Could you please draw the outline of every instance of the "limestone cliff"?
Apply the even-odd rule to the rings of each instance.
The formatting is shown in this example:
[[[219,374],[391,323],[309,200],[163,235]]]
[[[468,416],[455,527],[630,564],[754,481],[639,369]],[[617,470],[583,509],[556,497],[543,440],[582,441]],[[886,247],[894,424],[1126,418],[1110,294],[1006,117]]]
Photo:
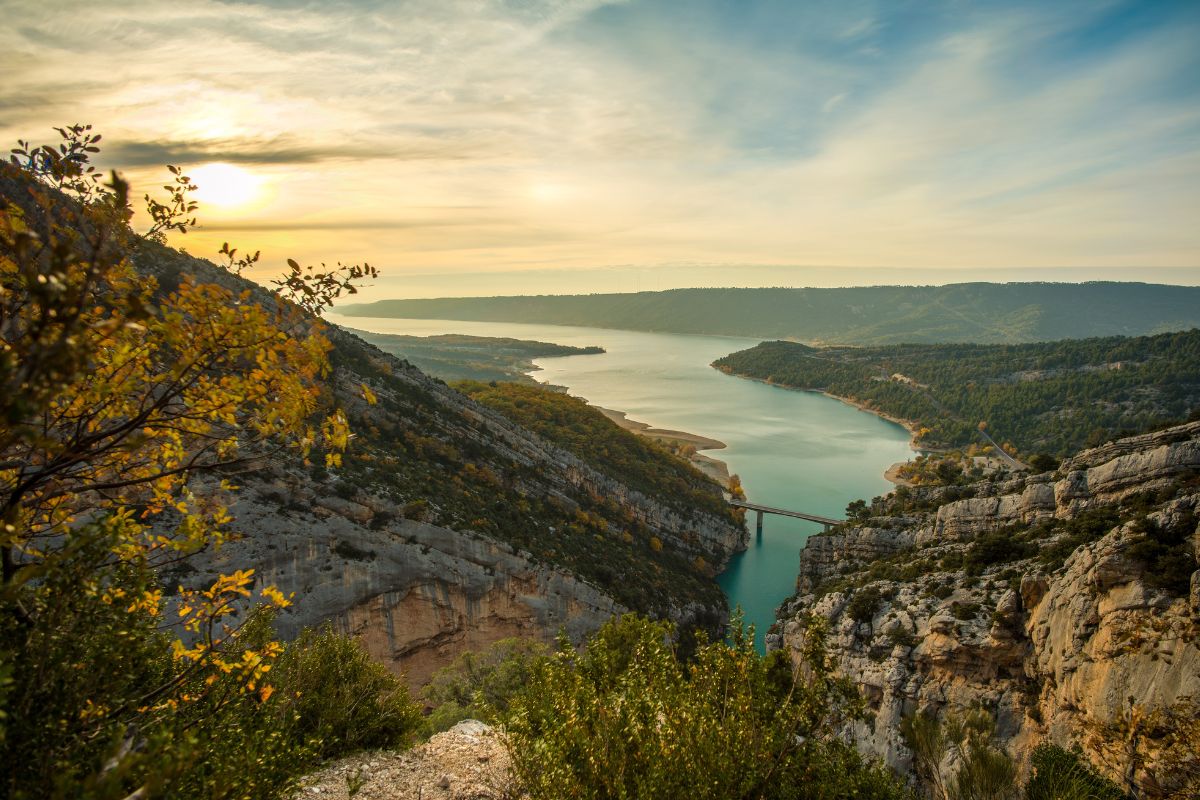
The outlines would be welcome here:
[[[1082,747],[1086,756],[1111,777],[1149,797],[1181,796],[1200,787],[1200,754],[1178,738],[1194,721],[1200,695],[1200,573],[1197,569],[1200,499],[1200,423],[1194,423],[1086,450],[1051,473],[967,486],[901,490],[873,504],[870,516],[809,540],[802,553],[797,595],[781,607],[767,646],[798,650],[813,614],[828,620],[833,654],[840,670],[861,685],[874,715],[850,732],[864,751],[880,755],[897,768],[908,769],[911,757],[900,734],[900,719],[915,712],[936,714],[981,703],[996,715],[1000,739],[1021,764],[1041,739]]]
[[[307,465],[295,451],[265,454],[252,469],[227,476],[240,486],[231,509],[240,538],[214,551],[198,554],[163,576],[165,588],[203,585],[224,568],[254,568],[258,579],[297,594],[295,604],[279,621],[285,634],[327,621],[362,638],[371,652],[418,684],[460,653],[515,634],[550,640],[562,629],[577,641],[612,615],[630,609],[718,633],[728,614],[724,598],[711,576],[745,541],[745,528],[721,499],[721,488],[680,461],[661,455],[700,504],[629,487],[620,475],[595,468],[577,456],[343,330],[327,326],[333,368],[324,385],[325,403],[344,408],[355,436],[340,468],[324,469],[320,452]],[[186,254],[147,244],[138,262],[167,288],[188,274],[265,298],[263,290]],[[365,385],[377,402],[366,401]]]
[[[232,509],[243,537],[171,574],[170,579],[201,585],[220,572],[253,565],[261,580],[297,596],[296,604],[282,613],[277,626],[288,639],[302,628],[330,622],[344,632],[359,637],[372,655],[406,675],[410,683],[418,686],[464,650],[478,650],[502,638],[516,636],[537,638],[549,643],[561,629],[577,642],[612,616],[628,610],[603,592],[559,567],[538,563],[510,546],[479,535],[402,519],[374,531],[368,521],[388,506],[365,499],[374,506],[350,504],[335,497],[303,496],[307,510],[275,506],[273,492],[260,490],[243,497]]]

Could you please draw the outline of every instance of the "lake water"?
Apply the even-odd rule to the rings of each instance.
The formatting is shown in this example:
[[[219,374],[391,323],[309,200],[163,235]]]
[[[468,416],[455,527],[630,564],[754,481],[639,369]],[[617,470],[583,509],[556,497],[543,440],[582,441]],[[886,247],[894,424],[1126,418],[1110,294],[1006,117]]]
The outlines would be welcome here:
[[[755,345],[758,340],[729,337],[665,334],[551,325],[346,317],[330,314],[330,322],[376,332],[426,336],[447,333],[521,338],[577,346],[600,345],[607,353],[539,359],[535,379],[562,386],[593,404],[626,412],[629,418],[657,427],[691,432],[720,440],[728,447],[706,453],[727,462],[730,472],[740,475],[749,501],[841,519],[848,501],[880,495],[892,489],[882,474],[891,464],[910,458],[909,435],[902,427],[823,395],[788,390],[723,374],[709,366],[716,358]],[[800,547],[820,525],[768,514],[762,539],[734,558],[718,580],[733,606],[740,604],[760,643],[779,603],[794,592]],[[753,513],[746,514],[753,531]]]

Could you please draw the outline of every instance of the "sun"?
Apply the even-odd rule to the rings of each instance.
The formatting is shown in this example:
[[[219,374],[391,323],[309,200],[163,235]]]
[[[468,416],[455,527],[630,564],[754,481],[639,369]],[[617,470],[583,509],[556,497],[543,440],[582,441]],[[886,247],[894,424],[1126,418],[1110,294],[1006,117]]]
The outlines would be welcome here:
[[[230,164],[217,162],[189,169],[187,173],[197,187],[195,198],[203,204],[230,209],[245,206],[257,198],[262,180],[247,170]]]

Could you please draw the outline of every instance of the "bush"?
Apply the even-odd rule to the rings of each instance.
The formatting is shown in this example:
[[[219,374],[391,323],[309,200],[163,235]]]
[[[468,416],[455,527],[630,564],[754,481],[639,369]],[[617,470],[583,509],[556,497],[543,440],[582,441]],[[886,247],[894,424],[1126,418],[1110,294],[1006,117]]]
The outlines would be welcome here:
[[[1046,453],[1038,453],[1028,459],[1028,463],[1035,473],[1051,472],[1057,470],[1060,464],[1060,460]]]
[[[1032,773],[1025,789],[1025,800],[1122,800],[1126,795],[1118,786],[1102,776],[1085,763],[1078,753],[1069,751],[1044,741],[1034,749],[1031,758]]]
[[[922,712],[902,719],[901,730],[906,744],[913,751],[914,769],[918,780],[931,795],[962,800],[1012,800],[1017,792],[1015,763],[996,743],[994,717],[984,709],[977,707],[963,711],[949,713],[942,722]]]
[[[1016,539],[1017,531],[1007,529],[998,531],[983,533],[976,538],[963,556],[963,566],[968,575],[980,575],[985,568],[996,564],[1017,561],[1030,557],[1036,553],[1034,544]]]
[[[882,596],[878,588],[870,585],[855,592],[847,607],[847,611],[854,620],[860,623],[870,622],[878,611],[882,604]]]
[[[481,653],[467,652],[458,657],[452,664],[438,671],[424,690],[424,698],[434,709],[426,721],[427,732],[434,733],[448,729],[461,720],[471,718],[492,722],[507,712],[513,698],[528,686],[537,663],[548,656],[549,648],[535,640],[510,638],[498,641]]]
[[[978,614],[981,606],[977,603],[964,603],[956,601],[951,604],[951,613],[956,619],[963,620],[970,620],[975,618]]]
[[[823,630],[812,621],[802,681],[783,652],[760,656],[737,620],[730,643],[699,643],[689,664],[681,663],[670,643],[674,632],[668,623],[652,622],[630,615],[603,626],[580,655],[566,644],[553,658],[536,662],[527,690],[516,697],[506,718],[509,750],[517,777],[532,798],[771,798],[905,798],[902,786],[882,768],[869,765],[835,733],[846,719],[861,716],[862,704],[851,684],[830,674],[823,647]]]
[[[90,535],[76,534],[77,545],[58,555],[37,580],[0,590],[0,722],[5,726],[0,741],[0,796],[15,798],[70,797],[121,798],[144,786],[149,797],[211,798],[278,797],[319,760],[364,747],[404,745],[419,726],[420,715],[402,683],[369,657],[356,642],[331,632],[306,632],[285,648],[259,682],[244,686],[245,676],[173,657],[166,620],[153,609],[114,599],[136,597],[155,586],[156,576],[148,569],[109,563],[112,541],[100,530]],[[258,612],[232,638],[222,657],[234,664],[261,659],[274,648],[270,614]]]
[[[1109,507],[1100,507],[1085,510],[1069,520],[1054,526],[1062,529],[1062,535],[1050,545],[1041,549],[1038,557],[1040,562],[1051,571],[1061,568],[1065,562],[1076,549],[1084,544],[1099,540],[1121,521],[1116,509]],[[1042,528],[1041,533],[1047,533],[1048,529]]]
[[[1195,517],[1190,513],[1183,515],[1183,522],[1172,529],[1158,525],[1144,517],[1134,525],[1139,534],[1126,551],[1126,556],[1144,565],[1144,579],[1150,585],[1164,590],[1177,597],[1185,597],[1189,594],[1191,574],[1197,569],[1197,561],[1188,542],[1189,533],[1195,529]]]
[[[421,723],[421,708],[409,695],[406,685],[366,652],[357,641],[328,629],[318,631],[307,630],[285,648],[271,673],[280,705],[274,713],[288,724],[297,742],[304,741],[320,759],[334,758],[360,749],[404,746],[410,744]]]

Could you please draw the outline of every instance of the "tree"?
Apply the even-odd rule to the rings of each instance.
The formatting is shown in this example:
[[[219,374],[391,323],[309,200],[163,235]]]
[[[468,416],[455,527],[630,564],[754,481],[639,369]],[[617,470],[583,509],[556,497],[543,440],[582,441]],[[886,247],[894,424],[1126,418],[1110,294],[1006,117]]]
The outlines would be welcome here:
[[[1012,759],[995,744],[995,718],[982,708],[974,708],[961,713],[950,713],[942,722],[924,714],[911,715],[902,721],[901,732],[914,757],[914,770],[929,796],[935,800],[1010,800],[1017,796],[1016,769]],[[954,771],[947,774],[946,755],[953,752]]]
[[[870,516],[870,509],[864,499],[857,499],[849,503],[846,508],[845,512],[848,518],[853,521],[860,522],[867,520]]]
[[[153,254],[168,231],[185,232],[194,221],[190,178],[173,166],[168,203],[147,199],[152,225],[143,238],[130,229],[129,187],[114,171],[105,185],[89,162],[101,139],[84,125],[61,128],[59,146],[20,144],[0,170],[0,550],[3,564],[0,603],[17,621],[4,629],[6,647],[23,654],[36,639],[79,623],[84,609],[107,620],[96,636],[144,640],[146,619],[159,619],[164,596],[151,571],[229,537],[226,501],[235,472],[281,451],[322,452],[327,467],[337,466],[350,435],[343,412],[322,403],[320,382],[330,349],[315,315],[357,281],[375,274],[370,266],[320,270],[294,268],[278,294],[201,282],[187,275],[170,287],[134,267],[135,258]],[[274,587],[258,587],[252,571],[235,571],[201,591],[180,593],[177,608],[186,635],[173,642],[172,664],[148,679],[136,698],[108,704],[99,694],[69,724],[79,741],[95,741],[115,725],[132,731],[179,707],[253,692],[264,702],[271,692],[264,679],[281,646],[268,641],[252,652],[237,643],[250,599],[280,608],[289,602]],[[52,667],[4,656],[0,668],[17,687],[37,684],[14,668]],[[66,576],[74,577],[54,595],[44,590]],[[24,714],[38,710],[20,696],[15,701]],[[112,754],[119,764],[133,752],[127,747]]]

